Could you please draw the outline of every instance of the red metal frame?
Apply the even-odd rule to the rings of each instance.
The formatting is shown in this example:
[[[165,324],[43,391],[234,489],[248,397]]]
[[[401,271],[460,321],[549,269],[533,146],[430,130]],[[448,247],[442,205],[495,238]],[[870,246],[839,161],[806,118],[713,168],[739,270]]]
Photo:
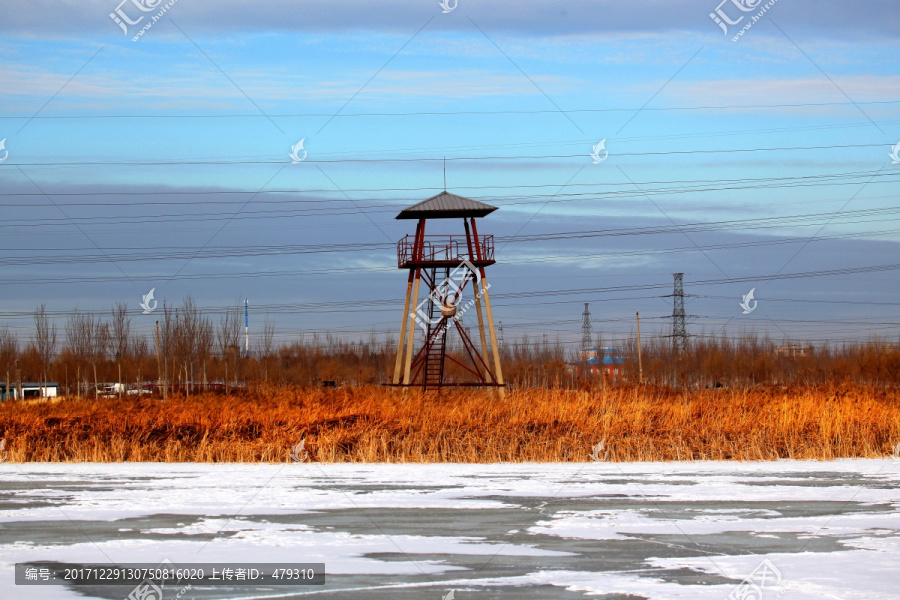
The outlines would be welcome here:
[[[437,322],[429,323],[422,345],[410,360],[410,382],[390,385],[415,386],[425,388],[451,386],[500,386],[497,374],[479,348],[472,341],[456,319],[442,316]],[[406,235],[397,244],[398,268],[410,270],[409,283],[418,278],[423,282],[426,299],[435,290],[443,278],[436,276],[442,268],[446,274],[466,259],[477,269],[480,276],[484,278],[484,267],[494,264],[494,239],[492,235],[479,236],[474,218],[463,220],[466,235],[425,235],[426,219],[419,219],[414,236]],[[476,381],[447,383],[443,382],[445,360],[452,361],[473,377]],[[450,330],[456,330],[461,340],[463,352],[458,358],[446,353],[446,336]],[[474,273],[463,280],[453,299],[454,306],[460,302],[463,288],[476,277]],[[429,310],[433,312],[435,308],[429,303]],[[470,364],[463,362],[467,358]]]
[[[397,243],[398,268],[409,268],[439,266],[457,266],[463,259],[469,259],[475,266],[482,267],[494,264],[494,239],[492,235],[484,236],[480,244],[476,244],[474,256],[471,251],[472,241],[468,236],[428,236],[416,234],[415,236],[407,235]]]

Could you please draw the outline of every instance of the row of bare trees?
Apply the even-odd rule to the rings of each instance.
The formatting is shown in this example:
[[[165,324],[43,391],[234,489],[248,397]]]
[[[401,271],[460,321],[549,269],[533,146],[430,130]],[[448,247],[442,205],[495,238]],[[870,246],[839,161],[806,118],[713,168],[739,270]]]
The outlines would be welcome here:
[[[225,311],[217,324],[203,313],[189,296],[179,307],[162,304],[155,330],[150,336],[134,332],[127,306],[122,302],[115,303],[107,317],[75,310],[65,318],[61,337],[56,323],[42,304],[34,313],[34,337],[23,344],[15,333],[7,328],[0,330],[0,368],[6,375],[7,389],[10,381],[39,381],[43,387],[51,379],[63,384],[63,393],[87,394],[113,390],[122,393],[128,386],[139,388],[152,382],[165,392],[168,387],[217,381],[233,385],[257,374],[241,358],[241,307],[237,304]],[[267,365],[270,354],[274,352],[274,324],[267,319],[262,333],[256,337],[258,348],[252,362]]]
[[[371,334],[368,340],[349,344],[330,335],[314,335],[276,346],[274,323],[267,319],[255,338],[253,355],[248,358],[242,350],[242,308],[237,303],[213,321],[189,296],[178,307],[162,303],[155,331],[150,334],[134,332],[126,304],[116,303],[107,316],[74,311],[66,317],[61,335],[44,304],[34,311],[34,336],[24,344],[8,329],[0,330],[0,378],[5,373],[8,390],[10,380],[60,381],[66,394],[91,395],[102,391],[123,393],[127,388],[157,387],[165,395],[174,389],[185,392],[211,384],[229,389],[257,381],[310,385],[325,381],[353,384],[382,383],[392,370],[396,341]],[[620,340],[613,354],[615,370],[580,368],[583,356],[558,341],[520,339],[501,346],[501,358],[507,382],[514,386],[577,386],[642,381],[658,384],[695,387],[848,380],[869,384],[892,385],[900,384],[900,349],[877,340],[855,344],[803,346],[751,335],[691,338],[686,352],[675,352],[669,339],[662,336],[645,338],[639,355],[636,339]],[[604,346],[598,336],[596,347]]]

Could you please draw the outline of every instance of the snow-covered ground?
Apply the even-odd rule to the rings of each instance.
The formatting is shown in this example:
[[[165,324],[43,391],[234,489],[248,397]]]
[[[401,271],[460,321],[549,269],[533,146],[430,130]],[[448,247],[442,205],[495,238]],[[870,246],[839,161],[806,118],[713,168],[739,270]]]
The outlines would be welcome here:
[[[79,564],[128,563],[320,562],[326,565],[326,586],[264,589],[193,588],[180,597],[184,600],[218,598],[455,598],[566,599],[570,598],[725,599],[900,598],[900,461],[886,460],[584,464],[404,465],[339,464],[0,464],[0,599],[117,598],[114,588],[23,587],[14,585],[13,563],[48,560]]]

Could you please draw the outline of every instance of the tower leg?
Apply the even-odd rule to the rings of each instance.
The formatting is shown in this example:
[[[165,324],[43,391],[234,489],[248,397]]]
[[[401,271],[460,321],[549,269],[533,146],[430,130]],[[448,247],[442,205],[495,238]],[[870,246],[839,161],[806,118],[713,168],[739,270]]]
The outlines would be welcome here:
[[[488,348],[486,341],[486,337],[481,302],[481,290],[475,288],[475,304],[477,316],[480,338],[481,347],[480,349],[482,356],[487,356]],[[481,365],[476,365],[479,369],[484,371],[484,376],[487,383],[493,383],[493,378],[489,370],[483,369]]]
[[[393,384],[399,384],[403,366],[403,353],[407,332],[407,325],[409,321],[410,301],[411,303],[410,295],[412,291],[414,274],[413,270],[409,270],[409,274],[402,320],[397,353],[393,378]]]
[[[477,317],[479,329],[481,347],[480,352],[482,356],[486,357],[487,349],[483,315],[481,305],[481,299],[482,289],[477,290],[473,284]],[[477,239],[473,244],[474,218],[473,221],[473,230],[470,229],[468,220],[463,219],[466,236],[468,253],[471,260],[476,260],[480,259],[480,247],[477,246]],[[489,370],[480,364],[475,364],[477,368],[486,382],[493,383],[493,377]]]
[[[404,386],[410,384],[410,373],[413,349],[414,342],[415,320],[415,315],[411,310],[408,319],[407,346],[405,361],[403,381]],[[411,302],[417,302],[419,293],[419,287],[421,276],[420,268],[416,268],[415,271],[413,293],[411,297]]]
[[[483,296],[485,301],[486,317],[488,324],[494,360],[496,383],[502,386],[504,384],[501,367],[499,353],[493,321],[492,311],[488,292],[486,279],[484,273],[484,269],[480,268],[482,277],[481,284],[483,291]],[[505,389],[501,386],[500,391],[500,396],[505,398]]]

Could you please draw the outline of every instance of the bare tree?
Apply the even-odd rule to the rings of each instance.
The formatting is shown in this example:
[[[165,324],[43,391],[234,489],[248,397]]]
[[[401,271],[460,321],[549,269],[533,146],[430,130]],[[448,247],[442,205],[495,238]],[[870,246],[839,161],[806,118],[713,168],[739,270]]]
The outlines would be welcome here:
[[[259,344],[261,356],[267,358],[273,354],[274,348],[274,340],[275,326],[274,322],[270,321],[268,315],[263,324],[262,332],[259,337]]]
[[[227,308],[219,324],[217,332],[217,343],[219,351],[223,359],[226,363],[226,370],[229,360],[232,362],[232,374],[236,376],[236,364],[240,349],[240,338],[241,324],[240,320],[241,312],[241,306],[239,301],[234,307]]]
[[[259,342],[260,354],[263,362],[264,372],[264,379],[268,382],[268,362],[274,351],[274,340],[275,326],[274,322],[270,321],[267,315],[263,324],[262,332],[259,337]]]
[[[233,349],[238,347],[240,336],[240,320],[239,307],[227,308],[220,322],[217,333],[217,341],[220,354],[224,357]]]
[[[189,295],[180,307],[175,308],[163,303],[160,325],[160,368],[163,374],[164,386],[168,385],[170,363],[172,368],[173,380],[182,380],[186,383],[193,378],[194,367],[202,367],[205,375],[205,364],[211,353],[215,342],[215,329],[211,321],[205,316]]]
[[[47,378],[46,374],[47,368],[52,361],[55,355],[57,343],[57,327],[55,323],[50,320],[46,313],[46,305],[42,304],[34,313],[34,319],[36,331],[35,345],[41,363],[42,377],[42,393],[46,393],[46,386]]]
[[[67,345],[76,358],[78,369],[79,386],[81,381],[81,366],[90,364],[93,368],[95,392],[98,388],[97,363],[105,359],[109,351],[111,338],[109,325],[104,323],[100,317],[95,318],[88,314],[81,314],[76,310],[69,317],[65,326]]]
[[[205,371],[205,362],[212,350],[213,340],[213,326],[210,320],[204,316],[192,298],[188,296],[184,301],[176,317],[174,340],[174,350],[178,366],[184,365],[186,379],[194,380],[193,371],[195,366],[203,365]]]
[[[199,321],[196,337],[196,347],[198,363],[202,365],[203,373],[203,382],[205,387],[207,382],[206,375],[206,363],[212,353],[213,349],[215,334],[214,327],[210,318],[203,317]]]
[[[119,301],[113,306],[110,327],[112,352],[116,361],[120,363],[129,354],[130,330],[130,320],[126,303]]]
[[[119,371],[118,391],[121,397],[122,391],[122,383],[121,379],[122,365],[123,360],[128,356],[129,350],[130,322],[127,305],[124,302],[120,301],[113,306],[110,327],[111,348]]]
[[[95,394],[98,393],[97,363],[106,359],[110,351],[111,341],[111,336],[109,324],[104,322],[98,316],[97,319],[92,321],[91,336],[92,346],[91,360],[93,368],[95,389]]]
[[[175,368],[175,372],[179,373],[179,380],[183,367],[185,383],[189,379],[188,364],[193,364],[194,356],[194,346],[198,320],[200,319],[199,312],[191,296],[184,299],[182,307],[176,310],[175,328],[173,334],[173,364]]]
[[[68,318],[65,325],[66,342],[66,346],[73,356],[76,364],[76,395],[80,397],[82,383],[81,372],[81,368],[87,363],[90,352],[89,345],[88,329],[85,325],[85,320],[90,318],[90,316],[79,314],[77,308]]]
[[[7,327],[0,331],[0,368],[5,375],[5,392],[8,398],[10,391],[10,371],[14,369],[18,358],[19,351],[18,338],[14,333],[11,333]]]
[[[167,397],[168,379],[168,370],[169,360],[174,351],[177,313],[176,309],[170,306],[164,300],[162,308],[162,323],[159,334],[159,350],[162,363],[159,367],[162,373],[163,392],[163,396]]]
[[[136,375],[137,377],[138,394],[142,394],[143,384],[143,378],[145,374],[149,373],[149,369],[145,370],[145,365],[149,362],[150,352],[150,345],[146,336],[141,335],[131,336],[130,342],[129,353],[133,360],[137,371]]]

